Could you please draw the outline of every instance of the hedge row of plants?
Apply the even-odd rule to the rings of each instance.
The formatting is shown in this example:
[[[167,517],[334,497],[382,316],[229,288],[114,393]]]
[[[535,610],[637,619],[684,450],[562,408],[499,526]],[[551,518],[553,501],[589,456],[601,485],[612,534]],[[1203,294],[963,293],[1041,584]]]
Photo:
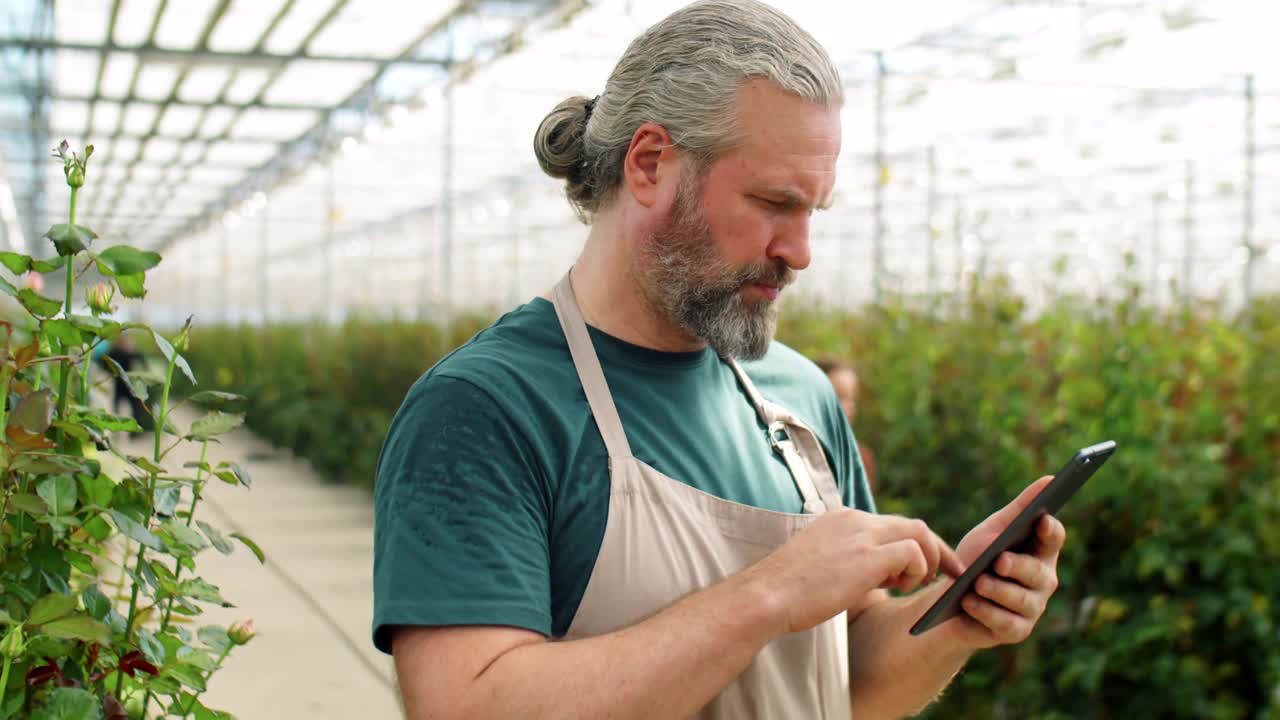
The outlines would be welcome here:
[[[808,355],[836,355],[854,362],[864,382],[856,433],[879,459],[881,510],[923,517],[952,542],[1035,477],[1055,471],[1078,447],[1113,438],[1120,448],[1109,464],[1061,514],[1070,535],[1060,568],[1062,587],[1035,636],[1028,643],[979,655],[928,715],[939,718],[1037,717],[1280,718],[1280,360],[1280,298],[1257,300],[1242,315],[1228,315],[1210,303],[1164,311],[1145,307],[1135,288],[1116,301],[1059,296],[1033,316],[999,278],[960,297],[896,300],[852,314],[792,305],[784,313],[779,337]],[[335,481],[372,485],[375,459],[390,419],[410,385],[437,360],[486,324],[486,318],[464,318],[447,329],[415,322],[354,320],[339,328],[305,325],[200,330],[191,346],[193,361],[214,371],[216,387],[248,396],[251,427],[308,459]]]

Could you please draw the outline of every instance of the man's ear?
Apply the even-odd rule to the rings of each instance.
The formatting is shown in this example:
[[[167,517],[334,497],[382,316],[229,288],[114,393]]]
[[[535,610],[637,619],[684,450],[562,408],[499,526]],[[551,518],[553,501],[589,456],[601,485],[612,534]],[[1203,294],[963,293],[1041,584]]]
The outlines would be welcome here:
[[[679,170],[678,151],[665,127],[654,123],[644,123],[636,130],[624,159],[624,186],[640,205],[650,208],[659,203],[664,192],[670,192],[664,185],[678,182]]]

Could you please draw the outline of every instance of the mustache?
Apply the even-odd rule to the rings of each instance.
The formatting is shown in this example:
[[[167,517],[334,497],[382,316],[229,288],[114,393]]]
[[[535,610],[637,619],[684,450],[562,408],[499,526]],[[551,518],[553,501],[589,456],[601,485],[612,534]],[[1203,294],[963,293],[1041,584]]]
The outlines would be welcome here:
[[[797,274],[795,270],[787,266],[783,260],[779,259],[773,263],[750,266],[739,271],[734,279],[733,287],[740,288],[749,284],[761,284],[784,288],[795,282]]]

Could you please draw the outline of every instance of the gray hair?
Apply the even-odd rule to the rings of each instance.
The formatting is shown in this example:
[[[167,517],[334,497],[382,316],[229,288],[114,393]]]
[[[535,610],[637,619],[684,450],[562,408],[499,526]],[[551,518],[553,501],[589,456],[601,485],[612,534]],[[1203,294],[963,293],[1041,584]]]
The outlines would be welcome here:
[[[622,183],[624,158],[636,130],[647,121],[663,126],[671,136],[673,143],[689,153],[698,172],[741,141],[735,110],[738,89],[749,79],[761,78],[796,96],[827,107],[840,107],[844,101],[842,80],[831,58],[816,40],[785,14],[757,0],[699,0],[653,25],[632,42],[610,75],[603,93],[595,99],[573,97],[561,102],[544,118],[534,138],[534,150],[541,168],[553,178],[566,179],[566,195],[584,224],[608,204]]]

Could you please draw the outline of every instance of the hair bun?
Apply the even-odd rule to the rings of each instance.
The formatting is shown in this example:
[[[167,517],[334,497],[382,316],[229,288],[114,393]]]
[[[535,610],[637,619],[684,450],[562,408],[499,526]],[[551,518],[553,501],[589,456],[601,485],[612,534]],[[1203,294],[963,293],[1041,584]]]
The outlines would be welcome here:
[[[587,97],[577,96],[561,101],[542,121],[535,135],[534,144],[535,155],[543,171],[551,177],[573,181],[579,175],[585,161],[585,133],[590,109],[594,102]]]

